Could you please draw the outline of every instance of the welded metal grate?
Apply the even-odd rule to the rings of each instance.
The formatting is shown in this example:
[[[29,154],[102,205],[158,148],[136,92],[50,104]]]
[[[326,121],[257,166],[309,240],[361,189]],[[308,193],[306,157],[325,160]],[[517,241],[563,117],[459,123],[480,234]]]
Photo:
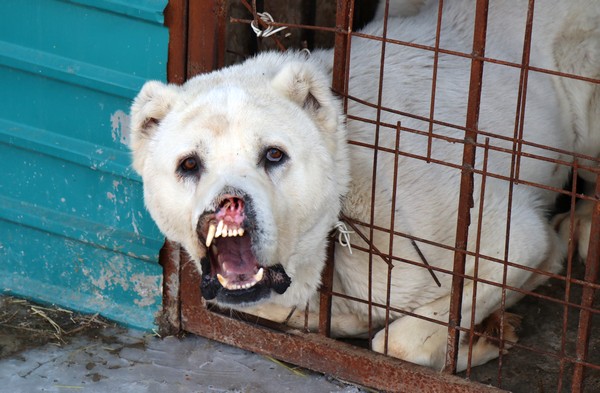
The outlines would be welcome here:
[[[374,156],[392,154],[396,175],[400,156],[450,168],[460,174],[457,222],[452,244],[444,244],[397,228],[392,208],[389,227],[374,225],[374,207],[369,221],[343,217],[355,232],[353,248],[369,255],[370,265],[377,257],[388,265],[388,284],[395,265],[403,263],[429,269],[433,279],[448,277],[451,286],[450,311],[446,322],[426,317],[392,304],[389,295],[384,302],[374,300],[371,294],[361,299],[332,290],[333,259],[329,261],[323,275],[318,332],[308,332],[308,316],[303,331],[250,316],[216,312],[207,309],[201,299],[198,276],[183,251],[171,244],[164,251],[164,325],[172,330],[184,330],[383,390],[396,391],[499,391],[493,387],[471,382],[464,378],[518,391],[526,386],[541,391],[591,392],[600,389],[600,315],[598,273],[600,266],[600,185],[585,196],[577,173],[599,159],[527,141],[526,121],[528,84],[530,78],[544,75],[599,84],[600,80],[588,75],[574,75],[538,67],[532,55],[532,33],[535,26],[535,13],[542,5],[530,0],[523,16],[525,25],[520,63],[486,55],[488,0],[474,0],[473,43],[467,52],[443,46],[443,0],[439,4],[435,45],[429,46],[388,36],[385,24],[381,35],[369,35],[352,29],[355,10],[355,1],[338,0],[335,17],[328,26],[318,26],[314,19],[297,23],[279,20],[271,25],[323,32],[334,36],[333,90],[343,98],[349,121],[370,125],[374,134],[373,142],[350,140],[354,147],[371,151]],[[560,195],[569,221],[570,239],[574,238],[575,205],[578,200],[590,200],[592,220],[588,257],[584,264],[577,261],[574,242],[570,244],[565,269],[558,274],[522,266],[508,258],[513,195],[517,187],[536,187]],[[352,345],[329,338],[331,303],[336,298],[343,298],[367,306],[370,313],[401,314],[439,324],[448,329],[447,354],[443,373],[417,366]],[[179,53],[177,75],[191,75],[224,65],[226,52],[243,57],[244,45],[237,40],[225,40],[225,0],[190,1],[178,0],[171,4],[171,28],[182,33],[171,54]],[[385,51],[395,44],[431,54],[431,88],[429,103],[417,112],[385,106],[382,93],[385,88]],[[472,322],[475,315],[461,315],[465,283],[476,283],[470,296],[476,302],[478,285],[485,284],[501,288],[505,297],[508,292],[519,292],[526,298],[514,307],[525,314],[523,338],[517,343],[507,342],[502,328],[496,338],[474,328],[460,328],[461,319],[470,318]],[[501,137],[493,130],[479,129],[479,118],[485,67],[504,68],[518,72],[512,137]],[[452,56],[464,59],[470,82],[464,123],[459,124],[436,117],[439,73],[438,64],[441,56]],[[490,179],[506,183],[507,215],[504,255],[484,255],[480,249],[481,228],[485,193]],[[378,95],[374,103],[357,95],[349,82],[353,39],[373,40],[381,45],[381,67],[377,83]],[[479,337],[497,342],[501,349],[511,346],[507,356],[501,350],[499,359],[475,368],[470,367],[471,352],[466,372],[456,377],[457,353],[462,331],[471,346]],[[524,177],[520,171],[522,160],[537,160],[568,168],[573,174],[573,182],[564,189],[534,182]],[[436,247],[452,253],[455,262],[452,270],[431,266],[423,255],[413,260],[393,255],[394,238],[404,238],[421,247]],[[523,269],[549,278],[549,284],[532,292],[507,285],[506,273],[509,268]],[[246,26],[254,21],[265,28],[266,23],[258,18],[257,11],[269,11],[268,6],[277,2],[230,1],[246,12],[246,16],[229,16],[229,26]],[[498,283],[478,276],[479,263],[494,263],[504,267],[504,279]],[[461,144],[463,155],[453,160],[440,159],[434,152],[438,143]],[[510,168],[504,173],[495,173],[487,169],[491,154],[507,154],[510,158]],[[404,151],[402,143],[408,134],[428,139],[426,152]],[[399,121],[393,124],[382,120],[383,113],[423,123],[426,127],[410,127]],[[372,241],[375,232],[389,234],[389,246],[381,250]],[[360,116],[350,109],[356,105],[372,108],[373,117]],[[395,136],[395,145],[379,144],[379,133],[391,133]],[[439,132],[440,127],[463,132],[461,139]],[[519,373],[530,373],[528,384],[513,384]],[[270,38],[276,48],[285,49],[281,35]],[[373,164],[373,201],[379,173]],[[246,41],[247,48],[259,48],[261,43]],[[549,158],[545,152],[559,153],[560,160]],[[473,269],[466,269],[468,257],[475,260]],[[225,48],[226,42],[239,42],[237,48]],[[199,25],[204,26],[201,41],[196,34]],[[400,203],[394,190],[391,206]],[[507,318],[503,301],[499,317]],[[531,369],[523,370],[524,364],[532,364]],[[199,67],[194,59],[204,59]],[[310,3],[318,7],[322,2]]]

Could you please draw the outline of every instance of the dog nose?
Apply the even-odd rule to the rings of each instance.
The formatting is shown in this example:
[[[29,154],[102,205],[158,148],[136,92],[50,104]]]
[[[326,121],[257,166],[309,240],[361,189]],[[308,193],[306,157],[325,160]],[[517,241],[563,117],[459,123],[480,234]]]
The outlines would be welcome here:
[[[219,205],[219,210],[225,212],[229,215],[237,215],[243,213],[244,209],[244,201],[240,197],[228,195],[223,198],[223,199]]]

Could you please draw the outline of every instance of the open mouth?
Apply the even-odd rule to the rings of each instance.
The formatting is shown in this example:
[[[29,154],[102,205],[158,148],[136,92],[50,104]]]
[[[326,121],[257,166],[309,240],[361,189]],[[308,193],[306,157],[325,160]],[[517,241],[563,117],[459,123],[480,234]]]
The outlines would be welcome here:
[[[225,303],[252,303],[269,296],[273,290],[280,294],[284,293],[290,284],[291,280],[281,265],[269,266],[261,266],[254,252],[253,245],[258,239],[258,231],[255,224],[254,213],[248,198],[227,194],[221,198],[216,211],[202,216],[198,225],[199,238],[203,239],[207,250],[206,257],[201,261],[202,267],[202,294],[205,299],[210,300],[215,298],[219,301]]]

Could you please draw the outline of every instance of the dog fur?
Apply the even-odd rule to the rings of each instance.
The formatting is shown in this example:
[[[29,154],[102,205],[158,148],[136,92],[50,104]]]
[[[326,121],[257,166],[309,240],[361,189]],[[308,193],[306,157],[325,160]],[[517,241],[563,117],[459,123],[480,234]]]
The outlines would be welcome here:
[[[402,311],[390,311],[335,296],[333,304],[332,331],[335,336],[368,336],[370,327],[381,329],[372,339],[373,350],[439,369],[444,365],[448,327],[406,315],[405,311],[447,324],[452,275],[438,271],[439,288],[426,268],[402,261],[421,261],[418,251],[407,237],[389,235],[389,228],[424,240],[416,244],[431,266],[451,272],[453,263],[464,131],[444,124],[464,125],[469,91],[470,58],[439,53],[433,134],[454,140],[433,138],[430,161],[407,156],[427,156],[434,51],[387,44],[383,63],[381,42],[354,37],[351,50],[349,96],[420,117],[403,116],[349,99],[347,119],[339,99],[330,91],[333,51],[263,53],[240,64],[191,79],[181,86],[148,81],[131,108],[133,165],[143,179],[146,206],[164,235],[184,246],[202,275],[203,295],[209,300],[278,321],[304,325],[304,315],[290,310],[310,307],[310,326],[315,326],[320,282],[329,234],[341,214],[364,223],[373,222],[375,229],[358,227],[371,240],[369,244],[354,234],[352,252],[338,243],[335,247],[334,291]],[[570,167],[523,155],[519,164],[519,183],[510,188],[512,140],[515,124],[520,68],[485,63],[478,129],[488,131],[490,149],[477,148],[475,170],[487,168],[482,215],[478,214],[482,193],[482,175],[476,175],[468,250],[487,257],[467,257],[466,274],[488,282],[464,281],[461,327],[482,323],[503,306],[510,307],[522,296],[519,291],[501,289],[500,285],[531,290],[545,281],[548,275],[530,273],[530,268],[556,273],[560,270],[567,246],[547,220],[557,194],[529,183],[560,189],[568,179]],[[600,91],[597,84],[533,72],[528,73],[523,140],[597,158],[600,154]],[[600,3],[594,0],[537,0],[535,6],[531,66],[598,78],[600,74]],[[434,46],[438,3],[432,0],[392,1],[388,22],[383,24],[383,6],[376,19],[361,32],[386,37]],[[527,12],[527,0],[490,2],[485,57],[521,64]],[[440,48],[470,54],[473,38],[474,2],[467,0],[444,1]],[[221,216],[244,229],[246,234],[214,243],[240,255],[239,263],[214,261],[226,251],[206,249],[208,233]],[[472,350],[472,366],[497,358],[499,349],[492,340],[480,339]],[[570,162],[572,158],[561,151],[541,149],[524,143],[522,153]],[[593,182],[597,173],[594,160],[579,160],[589,170],[579,173]],[[255,284],[248,278],[262,266],[261,281],[248,288],[223,288],[237,281],[240,286]],[[467,345],[459,347],[458,370],[467,368]],[[578,215],[578,228],[589,233],[590,214]],[[516,324],[514,318],[506,318],[504,338],[511,339]],[[393,260],[363,251],[371,247],[400,259]],[[418,132],[400,132],[398,155],[396,123]],[[377,89],[381,63],[384,67],[383,92]],[[375,169],[372,145],[379,146]]]

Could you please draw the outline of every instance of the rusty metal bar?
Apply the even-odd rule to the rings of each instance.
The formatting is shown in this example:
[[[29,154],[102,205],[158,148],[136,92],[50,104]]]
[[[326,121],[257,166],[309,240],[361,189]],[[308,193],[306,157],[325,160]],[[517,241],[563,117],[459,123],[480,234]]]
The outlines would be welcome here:
[[[160,251],[159,256],[159,262],[163,268],[163,287],[162,308],[157,320],[159,334],[162,336],[180,334],[182,330],[181,325],[181,311],[180,288],[180,259],[181,249],[179,245],[167,239]]]
[[[349,67],[351,46],[352,22],[354,7],[354,0],[337,0],[336,19],[336,30],[334,52],[334,64],[332,74],[332,90],[343,97],[347,97],[348,90]],[[345,104],[343,109],[347,109]]]
[[[472,356],[475,334],[475,318],[477,294],[478,275],[479,271],[480,252],[484,210],[484,199],[486,187],[487,175],[487,170],[489,155],[489,138],[486,138],[481,179],[480,193],[477,228],[473,276],[473,284],[471,317],[469,329],[469,337],[468,356],[466,374],[467,378],[469,378],[471,374],[472,362]]]
[[[327,259],[322,273],[320,293],[319,314],[319,333],[330,338],[331,330],[332,291],[333,290],[334,262],[335,240],[334,236],[329,236],[329,243],[327,253]],[[308,319],[308,309],[305,314],[305,318]],[[305,321],[306,326],[308,321]]]
[[[336,33],[334,53],[334,63],[332,79],[332,89],[340,94],[345,96],[347,92],[347,81],[349,58],[349,47],[351,28],[353,7],[353,0],[339,0],[337,4],[336,23],[337,30]],[[320,294],[319,315],[319,330],[320,334],[330,337],[331,321],[332,292],[333,286],[334,256],[335,240],[332,238],[329,245],[325,267],[322,273],[322,282]]]
[[[201,300],[198,274],[193,265],[182,261],[182,288],[186,288],[181,292],[183,328],[189,332],[244,349],[269,356],[313,370],[333,375],[344,380],[391,392],[440,392],[445,393],[456,392],[489,393],[504,391],[493,387],[468,381],[455,376],[442,374],[430,369],[381,355],[372,351],[330,339],[318,334],[303,333],[290,329],[280,331],[247,322],[244,322],[209,311]]]
[[[535,5],[534,0],[529,0],[524,40],[522,60],[522,66],[520,74],[517,108],[515,118],[515,128],[514,133],[516,141],[512,148],[516,153],[516,168],[510,170],[514,175],[515,182],[518,182],[520,175],[520,169],[521,155],[523,143],[525,118],[525,113],[528,81],[532,38],[534,10]]]
[[[564,305],[563,312],[563,319],[561,341],[559,374],[557,383],[558,385],[557,391],[562,391],[565,366],[567,362],[566,359],[567,338],[569,314],[569,307]],[[572,169],[572,180],[570,201],[569,220],[569,239],[574,239],[574,223],[576,204],[577,201],[576,194],[578,179],[578,161],[575,159]],[[568,244],[567,259],[567,263],[565,275],[565,286],[564,301],[569,302],[571,297],[573,261],[575,248],[575,242],[569,240]]]
[[[460,338],[460,331],[455,328],[460,326],[463,289],[467,247],[468,243],[468,232],[470,224],[470,211],[473,206],[473,194],[474,188],[473,169],[475,165],[476,144],[477,138],[480,102],[482,86],[483,70],[484,63],[482,59],[485,53],[485,47],[487,26],[488,0],[478,0],[476,4],[474,37],[473,42],[473,51],[466,122],[467,130],[465,134],[461,177],[460,196],[458,207],[454,262],[452,283],[447,348],[446,355],[445,372],[456,373],[456,363]]]
[[[595,196],[596,200],[593,211],[590,232],[590,240],[588,250],[588,255],[586,260],[585,281],[589,283],[597,283],[600,276],[600,173],[596,178]],[[576,355],[578,362],[582,362],[587,360],[589,344],[589,338],[592,320],[592,315],[588,310],[580,310],[578,331],[576,349]],[[584,373],[584,367],[581,363],[575,363],[574,367],[572,387],[571,391],[575,393],[583,391]],[[593,307],[595,289],[584,284],[581,302],[582,306]]]
[[[209,72],[224,66],[225,46],[226,10],[226,0],[205,0],[201,1],[189,1],[188,15],[189,19],[188,28],[187,69],[187,79],[195,75],[201,73]]]
[[[186,80],[187,72],[187,43],[188,21],[188,0],[170,0],[165,10],[165,24],[169,29],[169,40],[167,70],[167,79],[169,83],[181,84]]]
[[[441,34],[441,27],[442,23],[444,0],[439,0],[438,9],[438,14],[436,28],[436,32],[434,48],[434,53],[432,75],[432,81],[431,96],[429,112],[429,120],[428,133],[429,133],[427,149],[427,161],[429,164],[431,157],[432,149],[434,117],[435,109],[435,102],[437,82],[438,65]]]

